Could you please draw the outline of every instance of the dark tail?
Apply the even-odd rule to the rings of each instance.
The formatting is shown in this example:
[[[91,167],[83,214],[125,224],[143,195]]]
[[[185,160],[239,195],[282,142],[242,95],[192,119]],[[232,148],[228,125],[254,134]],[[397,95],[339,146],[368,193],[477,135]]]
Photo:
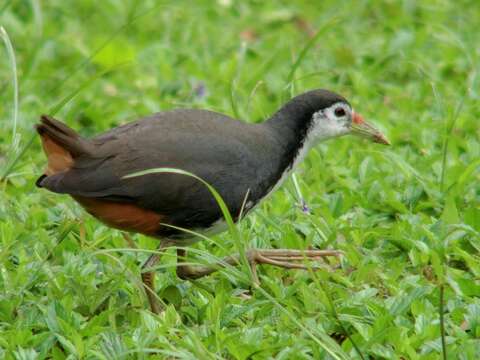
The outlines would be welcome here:
[[[77,157],[91,153],[91,144],[88,140],[83,138],[73,130],[61,122],[54,119],[48,116],[42,115],[40,123],[35,126],[37,131],[41,137],[43,148],[47,156],[48,164],[43,175],[35,182],[38,187],[43,187],[44,180],[60,172],[67,171],[73,164]]]
[[[46,135],[53,141],[70,153],[73,158],[77,157],[81,155],[90,153],[89,142],[73,130],[63,123],[53,118],[46,115],[42,115],[40,124],[35,125],[35,127],[40,136]]]

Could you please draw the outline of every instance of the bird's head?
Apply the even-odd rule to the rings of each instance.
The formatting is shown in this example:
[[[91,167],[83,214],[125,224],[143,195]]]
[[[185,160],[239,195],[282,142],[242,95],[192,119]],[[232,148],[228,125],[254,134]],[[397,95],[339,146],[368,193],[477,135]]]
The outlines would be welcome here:
[[[303,94],[296,98],[302,102],[308,104],[309,114],[310,116],[308,130],[309,136],[313,137],[317,141],[349,134],[356,135],[370,140],[377,143],[388,145],[390,144],[386,137],[376,128],[365,120],[359,113],[355,112],[353,108],[347,100],[341,96],[328,90],[314,90]]]

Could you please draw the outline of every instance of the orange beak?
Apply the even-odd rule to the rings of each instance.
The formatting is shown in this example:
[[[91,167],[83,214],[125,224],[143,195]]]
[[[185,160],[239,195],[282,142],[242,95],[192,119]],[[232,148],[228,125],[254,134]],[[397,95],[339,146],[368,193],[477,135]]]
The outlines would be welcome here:
[[[386,137],[377,129],[372,125],[366,122],[360,114],[353,112],[351,129],[353,134],[362,137],[366,138],[374,142],[386,145],[390,145],[390,143]]]

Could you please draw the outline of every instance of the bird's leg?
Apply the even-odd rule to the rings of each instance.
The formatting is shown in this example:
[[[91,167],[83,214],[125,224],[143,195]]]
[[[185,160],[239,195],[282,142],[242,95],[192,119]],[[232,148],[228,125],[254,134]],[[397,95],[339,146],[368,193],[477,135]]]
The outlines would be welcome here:
[[[155,272],[151,270],[146,272],[145,269],[150,269],[156,265],[160,259],[161,255],[162,254],[154,253],[150,255],[150,256],[142,266],[142,271],[141,275],[143,284],[152,312],[156,314],[160,314],[162,307],[158,300],[157,295],[155,291],[155,286],[154,282],[155,278]],[[161,251],[167,246],[162,242],[158,247],[156,251]]]
[[[143,270],[153,267],[157,264],[160,259],[160,254],[155,253],[150,255],[150,256],[142,266],[142,272],[141,275],[143,286],[145,290],[152,312],[158,314],[161,310],[161,306],[158,301],[156,297],[154,281],[155,275],[154,271],[143,272]],[[137,245],[132,238],[129,233],[122,233],[123,237],[129,246],[133,249],[138,249]],[[162,250],[165,246],[161,243],[157,249],[157,251]]]
[[[124,239],[130,248],[135,249],[137,249],[138,248],[136,244],[132,238],[129,233],[122,232],[122,235]]]
[[[256,274],[256,264],[267,264],[290,269],[301,269],[306,270],[310,268],[314,270],[320,268],[317,266],[308,266],[297,262],[304,260],[318,260],[325,257],[332,256],[338,257],[342,254],[340,251],[332,250],[302,250],[280,249],[251,249],[246,252],[246,257],[252,268],[252,272],[254,276],[254,280],[258,283],[258,278]],[[198,265],[194,266],[190,265],[182,264],[177,265],[177,275],[182,279],[196,279],[210,274],[225,266],[230,265],[234,266],[240,264],[240,256],[237,254],[223,258],[221,261],[211,265]],[[182,259],[185,257],[186,251],[183,249],[177,249],[177,256]]]

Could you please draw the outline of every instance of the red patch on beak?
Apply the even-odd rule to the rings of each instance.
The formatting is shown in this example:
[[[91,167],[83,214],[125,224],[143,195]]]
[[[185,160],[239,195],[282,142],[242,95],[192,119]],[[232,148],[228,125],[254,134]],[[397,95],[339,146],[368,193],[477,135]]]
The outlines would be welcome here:
[[[361,124],[365,123],[364,119],[363,118],[360,114],[354,112],[353,115],[352,119],[353,123],[361,125]]]

